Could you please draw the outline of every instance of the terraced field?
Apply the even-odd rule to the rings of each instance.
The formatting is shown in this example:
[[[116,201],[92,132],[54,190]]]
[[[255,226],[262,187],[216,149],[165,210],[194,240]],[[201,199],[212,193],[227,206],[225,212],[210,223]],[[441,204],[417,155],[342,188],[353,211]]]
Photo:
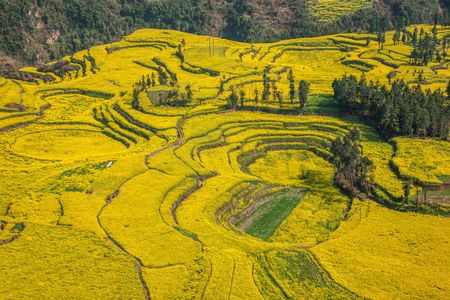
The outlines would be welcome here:
[[[308,2],[310,11],[317,21],[322,22],[330,22],[335,20],[342,16],[348,15],[357,11],[358,10],[367,8],[372,7],[374,0],[348,0],[344,1],[336,0],[311,0]]]
[[[114,44],[97,46],[62,59],[77,69],[67,73],[47,72],[55,81],[28,83],[0,78],[0,149],[2,156],[0,163],[0,292],[7,299],[67,298],[106,299],[351,299],[425,298],[445,299],[449,293],[450,255],[447,245],[450,241],[449,205],[441,203],[446,194],[430,197],[434,203],[405,204],[401,201],[405,180],[412,178],[417,187],[411,193],[422,193],[427,184],[447,183],[450,175],[448,164],[440,163],[450,157],[449,142],[396,138],[396,148],[380,139],[375,130],[363,122],[340,117],[339,109],[331,96],[331,82],[345,73],[359,75],[364,67],[366,79],[388,84],[387,75],[394,70],[411,84],[416,83],[414,69],[423,69],[425,74],[433,72],[429,67],[412,67],[404,57],[413,49],[407,45],[395,46],[390,42],[393,33],[386,33],[387,44],[378,54],[375,41],[366,46],[367,33],[285,41],[272,44],[245,44],[173,31],[147,29],[138,31]],[[374,162],[375,197],[383,206],[367,199],[350,199],[334,186],[335,169],[329,162],[331,141],[355,126],[360,128],[363,153]],[[297,82],[302,79],[311,83],[310,104],[305,115],[298,115],[298,102],[290,103],[287,74],[291,68]],[[263,92],[263,71],[284,95],[281,100],[255,101],[256,91]],[[229,110],[225,104],[232,86],[243,93],[243,109]],[[443,69],[435,76],[427,76],[430,89],[444,88],[449,70]],[[171,105],[161,96],[176,91],[181,101],[188,99],[188,84],[194,96],[184,105]],[[411,147],[421,149],[422,154],[409,161]],[[173,83],[160,84],[158,76],[164,73]],[[424,155],[435,152],[441,157],[434,160]],[[449,32],[439,28],[440,38]],[[26,72],[37,73],[37,69],[27,67]],[[398,67],[385,63],[394,59]]]

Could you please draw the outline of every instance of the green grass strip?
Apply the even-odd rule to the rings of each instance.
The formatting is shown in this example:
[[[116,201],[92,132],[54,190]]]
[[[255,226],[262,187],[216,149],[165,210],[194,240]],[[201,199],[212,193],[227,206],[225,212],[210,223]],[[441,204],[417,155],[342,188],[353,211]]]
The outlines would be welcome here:
[[[242,229],[248,234],[261,239],[267,241],[281,224],[290,214],[294,208],[298,205],[305,194],[305,190],[295,189],[288,189],[270,196],[272,199],[258,208],[253,214],[241,220],[236,224],[238,228]]]

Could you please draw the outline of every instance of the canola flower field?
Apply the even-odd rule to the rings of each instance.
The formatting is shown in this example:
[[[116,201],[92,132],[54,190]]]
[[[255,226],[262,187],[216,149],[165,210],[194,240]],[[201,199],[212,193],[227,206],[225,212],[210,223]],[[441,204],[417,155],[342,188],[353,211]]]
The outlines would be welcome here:
[[[396,138],[394,146],[381,140],[374,128],[360,121],[339,117],[339,109],[330,97],[332,80],[346,73],[361,76],[361,66],[370,66],[365,72],[366,79],[388,84],[387,75],[395,69],[385,61],[396,60],[398,75],[411,85],[418,84],[414,69],[423,70],[431,89],[444,88],[450,71],[442,68],[437,75],[430,67],[409,66],[406,58],[412,49],[411,45],[392,45],[392,32],[387,32],[384,50],[377,52],[377,42],[364,43],[375,36],[365,33],[283,41],[271,44],[248,44],[166,30],[143,29],[116,43],[92,47],[63,59],[79,69],[68,73],[48,72],[54,81],[24,82],[0,78],[0,293],[4,299],[374,299],[448,299],[450,283],[450,225],[448,204],[436,203],[443,215],[420,214],[407,209],[392,210],[368,199],[350,199],[334,186],[335,169],[329,162],[331,141],[356,126],[360,129],[362,150],[374,163],[375,195],[385,204],[401,202],[405,180],[410,178],[423,183],[446,183],[449,177],[450,143],[442,141]],[[303,79],[312,84],[307,115],[284,115],[258,111],[279,108],[278,100],[254,101],[257,89],[261,94],[264,69],[284,96],[283,108],[293,110],[299,105],[290,102],[287,73],[291,68],[297,81]],[[189,84],[193,94],[192,101],[185,106],[158,105],[159,95],[176,89],[183,98]],[[257,111],[228,110],[225,101],[232,86],[244,92],[243,102]],[[172,77],[173,85],[149,84],[134,96],[135,84],[159,70]],[[438,28],[439,37],[450,34],[446,28]],[[34,68],[25,68],[23,72],[40,73]],[[399,59],[386,58],[394,50]],[[181,47],[183,58],[176,54]]]

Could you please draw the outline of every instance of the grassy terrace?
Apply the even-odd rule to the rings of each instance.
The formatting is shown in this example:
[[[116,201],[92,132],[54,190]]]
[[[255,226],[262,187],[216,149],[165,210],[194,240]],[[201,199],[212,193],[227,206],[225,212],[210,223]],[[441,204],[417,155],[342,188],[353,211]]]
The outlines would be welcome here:
[[[447,216],[433,215],[431,205],[448,212],[448,190],[428,192],[428,200],[435,204],[408,205],[401,202],[405,180],[412,179],[416,185],[411,194],[422,200],[424,192],[419,185],[449,183],[450,143],[442,141],[395,138],[395,147],[381,139],[373,128],[360,121],[344,118],[331,93],[331,82],[345,73],[359,76],[363,70],[367,80],[388,84],[387,75],[393,71],[412,86],[418,82],[417,73],[422,69],[431,89],[445,88],[450,71],[441,68],[436,75],[430,67],[438,65],[411,66],[407,57],[413,48],[408,44],[392,45],[392,32],[386,33],[386,44],[381,52],[374,40],[366,47],[367,33],[283,41],[271,44],[245,44],[215,38],[214,56],[210,57],[209,38],[174,31],[145,29],[136,32],[117,43],[92,47],[64,59],[82,67],[61,76],[48,72],[56,81],[28,83],[0,78],[0,249],[1,293],[7,299],[59,299],[74,295],[83,299],[358,299],[423,298],[446,299],[450,292],[448,247],[450,222]],[[331,141],[355,126],[360,128],[363,151],[375,164],[376,195],[385,206],[367,200],[350,199],[334,186],[335,169],[328,161]],[[311,93],[305,115],[297,115],[298,103],[290,103],[287,73],[291,68],[297,81],[303,79],[311,83]],[[270,96],[267,102],[261,102],[264,69],[282,94],[282,107]],[[159,105],[163,95],[176,88],[180,96],[187,96],[187,84],[194,95],[186,106]],[[244,92],[244,106],[255,109],[228,110],[226,104],[231,85]],[[133,85],[154,73],[156,83],[133,96]],[[158,82],[159,67],[168,75],[177,74],[173,86]],[[327,5],[340,9],[336,1],[311,1],[311,10]],[[369,5],[372,1],[351,1],[353,10]],[[183,61],[175,52],[184,39]],[[439,38],[450,32],[439,27]],[[24,72],[39,72],[34,68],[25,68]],[[255,101],[255,90],[259,91],[259,102]],[[421,215],[410,210],[429,212]],[[405,274],[414,280],[403,280]]]

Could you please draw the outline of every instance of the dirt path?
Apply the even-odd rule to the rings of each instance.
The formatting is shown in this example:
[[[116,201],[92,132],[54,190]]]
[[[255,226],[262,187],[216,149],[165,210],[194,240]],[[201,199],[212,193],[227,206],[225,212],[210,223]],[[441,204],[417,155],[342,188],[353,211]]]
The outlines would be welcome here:
[[[143,280],[142,271],[142,263],[138,260],[136,260],[136,269],[137,273],[142,285],[145,295],[146,300],[150,300],[150,293],[146,283],[144,279]]]
[[[182,130],[182,127],[184,123],[187,118],[185,117],[184,117],[179,121],[178,121],[177,125],[178,139],[172,144],[163,148],[157,150],[150,154],[145,157],[145,164],[147,164],[148,160],[152,157],[160,153],[165,150],[176,147],[179,147],[183,141],[184,139],[184,134]]]
[[[98,223],[100,227],[106,235],[106,239],[116,246],[119,250],[134,258],[136,265],[136,271],[142,286],[146,299],[147,300],[151,299],[149,290],[146,282],[142,275],[142,269],[143,265],[139,258],[133,255],[126,250],[116,241],[109,235],[107,231],[103,226],[100,220],[100,217],[105,208],[118,196],[123,185],[130,181],[133,178],[142,174],[148,170],[146,170],[138,174],[129,178],[125,181],[116,189],[114,193],[109,196],[105,199],[105,203],[99,212],[96,217]],[[178,138],[174,143],[170,145],[153,152],[145,157],[145,163],[147,163],[150,158],[167,149],[180,146],[184,138],[184,134],[182,130],[182,126],[187,118],[183,117],[177,124]],[[201,187],[203,181],[199,180],[197,186]]]
[[[0,246],[13,242],[15,240],[21,236],[19,235],[15,235],[9,240],[0,240]]]
[[[151,299],[149,290],[145,280],[142,275],[142,269],[143,265],[139,258],[133,255],[126,250],[116,241],[112,238],[103,226],[100,220],[100,217],[105,208],[112,202],[112,200],[118,196],[120,192],[120,188],[130,180],[135,177],[140,175],[147,171],[147,170],[138,174],[128,179],[120,185],[118,189],[116,189],[114,193],[109,196],[105,199],[105,203],[99,212],[96,217],[100,228],[102,229],[106,236],[106,239],[109,241],[121,251],[134,258],[136,265],[135,269],[136,269],[137,274],[142,286],[146,299],[147,300]]]
[[[175,223],[178,224],[178,222],[176,216],[176,211],[180,206],[184,200],[185,200],[192,194],[197,191],[202,187],[204,182],[208,179],[209,179],[218,175],[217,171],[209,176],[205,177],[196,177],[195,179],[197,183],[196,186],[186,192],[172,205],[171,212],[172,217]]]

